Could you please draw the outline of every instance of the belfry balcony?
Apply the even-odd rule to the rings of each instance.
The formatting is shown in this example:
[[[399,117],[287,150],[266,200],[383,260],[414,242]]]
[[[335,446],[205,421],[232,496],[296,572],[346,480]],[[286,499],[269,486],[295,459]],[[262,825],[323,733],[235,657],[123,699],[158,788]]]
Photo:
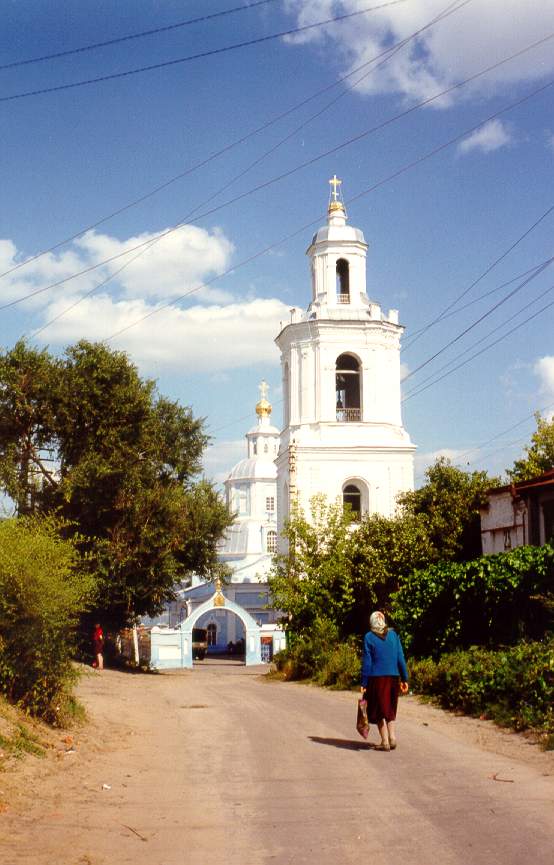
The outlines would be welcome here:
[[[336,420],[340,422],[361,422],[361,408],[344,408],[337,404],[336,411]]]
[[[340,304],[349,304],[350,302],[350,294],[340,293],[338,294],[337,295],[337,303]]]

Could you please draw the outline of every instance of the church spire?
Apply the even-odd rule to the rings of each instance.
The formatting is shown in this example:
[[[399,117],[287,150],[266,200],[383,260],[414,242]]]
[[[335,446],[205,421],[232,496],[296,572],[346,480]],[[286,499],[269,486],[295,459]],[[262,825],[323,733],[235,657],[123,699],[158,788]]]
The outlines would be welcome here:
[[[328,210],[328,220],[329,224],[333,223],[337,224],[337,216],[341,224],[345,224],[346,218],[346,213],[342,196],[342,180],[337,178],[335,173],[329,181],[330,188]]]

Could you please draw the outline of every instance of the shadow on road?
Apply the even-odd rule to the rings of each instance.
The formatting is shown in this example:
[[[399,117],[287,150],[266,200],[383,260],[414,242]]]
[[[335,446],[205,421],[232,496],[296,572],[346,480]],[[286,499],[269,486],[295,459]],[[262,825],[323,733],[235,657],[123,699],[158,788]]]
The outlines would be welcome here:
[[[374,744],[352,740],[350,740],[324,737],[312,736],[307,737],[313,742],[338,748],[350,750],[371,750],[375,748]]]

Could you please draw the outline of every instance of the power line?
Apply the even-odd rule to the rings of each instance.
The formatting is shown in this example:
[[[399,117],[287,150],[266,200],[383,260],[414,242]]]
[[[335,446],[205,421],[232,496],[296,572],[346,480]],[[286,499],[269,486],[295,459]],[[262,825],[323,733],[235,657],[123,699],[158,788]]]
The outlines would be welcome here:
[[[467,288],[442,310],[442,312],[429,323],[417,331],[403,348],[411,348],[418,339],[437,323],[441,321],[450,310],[480,282],[526,238],[533,230],[539,226],[542,222],[554,209],[554,205],[552,205],[513,243],[482,272]]]
[[[198,205],[181,220],[181,224],[187,221],[200,209],[247,174],[250,170],[261,162],[311,122],[326,111],[350,91],[347,89],[329,102],[319,111],[312,115],[264,153],[212,195]],[[424,26],[420,28],[395,46],[379,64],[367,71],[364,75],[351,85],[350,90],[356,86],[373,71],[388,62],[394,54],[422,32],[460,9],[473,0],[465,0],[461,4],[451,3],[437,16]],[[35,337],[49,326],[57,321],[67,312],[71,311],[95,293],[99,288],[104,286],[123,271],[126,267],[135,261],[163,238],[158,237],[154,239],[136,255],[116,271],[86,293],[82,297],[32,333],[30,337]],[[362,65],[366,66],[375,62],[381,55]]]
[[[503,298],[496,303],[471,324],[432,355],[405,376],[402,381],[404,382],[408,380],[456,343],[497,309],[506,302],[541,273],[551,264],[554,259],[548,259],[544,264],[539,267],[537,271],[530,276],[517,286]]]
[[[452,369],[420,389],[412,391],[408,396],[403,399],[403,402],[413,397],[418,395],[432,386],[458,370],[474,359],[495,346],[516,331],[543,313],[554,305],[554,301],[551,301],[536,312],[512,328],[506,333],[495,340]]]
[[[108,40],[36,57],[12,62],[0,65],[0,71],[83,53],[133,40],[175,30],[196,24],[206,22],[236,13],[244,12],[269,3],[275,2],[275,0],[255,0],[247,5],[242,5],[210,14],[189,19],[172,24],[114,38]]]
[[[554,33],[504,59],[435,95],[365,131],[285,172],[246,191],[199,215],[193,222],[197,222],[218,211],[276,183],[364,138],[412,112],[457,89],[540,44],[554,37]],[[348,204],[352,203],[400,176],[435,155],[466,137],[492,120],[523,104],[554,85],[554,78],[544,84],[490,115],[481,121],[416,159],[402,166],[391,174],[349,199]],[[179,222],[172,227],[158,234],[157,236],[62,279],[27,294],[1,306],[0,310],[10,308],[49,289],[57,287],[79,276],[84,275],[101,266],[150,244],[156,239],[164,237],[179,229],[185,223]],[[315,219],[295,232],[248,259],[244,263],[248,262],[294,237],[299,233],[314,225]],[[230,271],[213,278],[220,278]],[[204,283],[197,290],[210,283]]]
[[[329,85],[322,88],[243,136],[210,155],[204,159],[160,184],[137,198],[76,232],[72,235],[44,249],[0,274],[0,279],[5,277],[35,261],[39,258],[56,250],[135,206],[143,202],[174,183],[208,164],[213,160],[223,155],[248,140],[255,135],[264,131],[302,107],[352,77],[360,71],[383,57],[390,58],[392,52],[396,49],[403,46],[430,26],[462,8],[474,0],[465,0],[453,9],[447,8],[428,24],[416,31],[408,37],[389,47],[347,74],[341,77]],[[364,79],[359,79],[354,86]]]
[[[272,41],[319,27],[334,23],[403,3],[408,0],[390,0],[377,6],[370,7],[330,18],[299,27],[218,48],[171,60],[83,80],[9,95],[0,98],[0,102],[5,102],[72,89],[152,71],[185,63]]]
[[[406,398],[415,395],[419,392],[423,385],[432,380],[441,372],[451,366],[458,360],[488,339],[495,333],[503,328],[517,317],[523,312],[540,300],[554,289],[554,285],[551,285],[530,301],[522,306],[518,310],[496,326],[486,334],[480,338],[470,346],[465,349],[433,373],[421,382],[411,391],[406,394]],[[554,261],[554,256],[550,261]]]

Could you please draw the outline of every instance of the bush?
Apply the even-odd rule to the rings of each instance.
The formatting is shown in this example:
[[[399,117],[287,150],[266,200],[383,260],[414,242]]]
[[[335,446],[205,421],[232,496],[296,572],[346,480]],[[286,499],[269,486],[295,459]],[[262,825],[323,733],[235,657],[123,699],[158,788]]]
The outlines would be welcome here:
[[[392,598],[391,615],[402,635],[406,648],[415,656],[433,655],[477,645],[494,646],[517,643],[524,639],[533,640],[542,639],[554,625],[553,595],[554,573],[554,547],[547,545],[541,547],[521,547],[507,553],[485,556],[466,563],[443,562],[422,571],[415,571],[403,581],[401,588]]]
[[[359,680],[360,670],[360,650],[354,637],[344,642],[339,642],[338,628],[327,619],[317,619],[309,637],[304,636],[293,638],[292,643],[286,650],[279,653],[274,658],[277,668],[287,680],[301,680],[312,679],[322,685],[329,685],[338,688],[349,688]]]
[[[93,600],[94,578],[79,571],[79,557],[72,543],[59,537],[59,526],[52,519],[11,519],[0,522],[0,689],[12,703],[16,703],[30,713],[55,723],[70,701],[69,690],[76,677],[71,661],[76,629],[80,615]]]
[[[516,646],[495,651],[474,647],[468,650],[443,655],[440,660],[422,659],[411,663],[411,686],[416,693],[432,696],[443,708],[461,710],[468,714],[485,716],[503,725],[519,730],[534,728],[548,734],[554,734],[554,637],[542,642],[522,643]]]

